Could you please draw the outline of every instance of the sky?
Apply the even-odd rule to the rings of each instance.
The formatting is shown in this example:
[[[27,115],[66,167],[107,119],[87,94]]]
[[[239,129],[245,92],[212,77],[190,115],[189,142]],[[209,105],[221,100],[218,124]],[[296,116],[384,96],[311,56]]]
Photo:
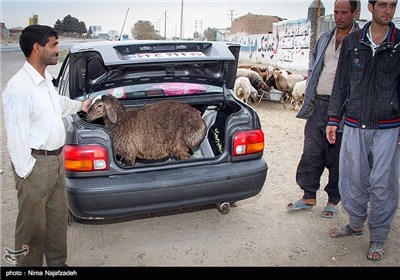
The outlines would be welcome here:
[[[163,37],[165,33],[169,38],[173,36],[180,37],[182,28],[182,38],[193,37],[194,31],[201,32],[208,28],[228,28],[231,24],[231,20],[249,13],[255,14],[276,16],[290,20],[307,19],[308,8],[313,0],[218,0],[168,0],[126,1],[122,0],[112,1],[80,1],[72,0],[68,1],[62,0],[31,1],[27,0],[1,0],[1,12],[0,21],[5,23],[7,28],[24,27],[28,25],[29,18],[35,14],[39,15],[39,24],[53,26],[57,20],[62,20],[65,16],[70,15],[85,23],[87,28],[93,25],[102,27],[102,32],[106,33],[110,30],[116,30],[118,34],[122,33],[131,34],[130,30],[136,21],[143,20],[150,21]],[[368,0],[361,0],[361,19],[370,19],[370,14],[367,8]],[[322,0],[325,10],[325,14],[333,14],[334,0]],[[397,9],[395,17],[400,17],[400,8]]]

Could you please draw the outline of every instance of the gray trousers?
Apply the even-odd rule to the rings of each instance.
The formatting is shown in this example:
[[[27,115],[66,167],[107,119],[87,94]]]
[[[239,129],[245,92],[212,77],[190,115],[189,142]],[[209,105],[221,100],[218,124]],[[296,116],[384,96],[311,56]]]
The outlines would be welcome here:
[[[36,159],[35,165],[29,176],[25,179],[18,177],[14,170],[14,177],[16,185],[18,201],[18,213],[15,232],[15,251],[22,250],[24,244],[28,246],[29,252],[25,255],[21,255],[17,256],[17,262],[16,266],[29,267],[43,266],[43,256],[46,257],[47,266],[64,266],[67,258],[67,233],[68,213],[66,192],[62,154],[55,156],[33,155]]]
[[[400,128],[391,129],[369,130],[362,129],[345,126],[341,145],[339,165],[339,188],[343,206],[350,216],[349,225],[353,228],[362,228],[367,218],[370,231],[370,241],[377,242],[382,242],[386,241],[388,235],[397,210],[397,206],[399,202],[400,180],[400,147],[397,143],[399,135]]]

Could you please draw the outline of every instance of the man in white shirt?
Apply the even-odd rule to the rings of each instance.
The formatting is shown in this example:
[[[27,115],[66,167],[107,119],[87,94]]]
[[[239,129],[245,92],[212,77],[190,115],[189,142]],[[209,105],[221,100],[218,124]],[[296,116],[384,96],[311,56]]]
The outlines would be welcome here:
[[[18,199],[18,213],[15,231],[15,250],[27,249],[27,253],[17,256],[17,266],[43,266],[43,257],[45,255],[47,266],[64,266],[67,258],[67,226],[68,212],[62,154],[61,151],[65,141],[66,134],[62,118],[70,114],[74,114],[80,111],[87,112],[91,104],[91,99],[80,102],[59,95],[52,84],[52,77],[46,69],[47,65],[57,65],[57,57],[59,52],[57,31],[48,26],[32,25],[24,29],[19,39],[20,47],[27,59],[21,70],[14,75],[7,84],[2,96],[3,109],[7,138],[7,145],[12,164]]]

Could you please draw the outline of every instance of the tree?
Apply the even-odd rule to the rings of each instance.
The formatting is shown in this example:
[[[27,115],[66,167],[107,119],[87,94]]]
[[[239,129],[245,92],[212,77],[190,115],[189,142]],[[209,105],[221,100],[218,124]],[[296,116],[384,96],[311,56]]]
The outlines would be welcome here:
[[[65,33],[70,34],[70,33],[82,35],[82,34],[87,33],[87,31],[85,23],[70,15],[66,15],[62,21],[58,19],[54,25],[54,28],[60,32],[61,33]]]
[[[204,37],[205,37],[207,41],[216,41],[217,32],[217,28],[212,28],[208,27],[204,32]]]
[[[91,26],[90,26],[86,37],[89,38],[91,38],[93,33]]]
[[[161,38],[160,34],[156,31],[153,24],[149,21],[144,21],[140,20],[136,22],[131,30],[132,37],[138,40],[157,40],[161,39]]]

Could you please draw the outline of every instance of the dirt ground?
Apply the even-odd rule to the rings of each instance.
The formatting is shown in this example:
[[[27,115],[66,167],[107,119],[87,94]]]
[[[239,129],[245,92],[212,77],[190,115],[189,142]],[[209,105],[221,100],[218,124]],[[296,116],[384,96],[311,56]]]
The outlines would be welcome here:
[[[264,156],[268,164],[269,169],[263,190],[257,196],[238,202],[236,207],[232,207],[228,214],[222,214],[213,207],[149,216],[144,216],[121,220],[74,223],[70,225],[68,235],[68,265],[79,267],[164,267],[168,266],[177,267],[185,266],[194,267],[339,267],[400,267],[400,218],[398,213],[387,241],[385,259],[379,262],[368,261],[366,257],[369,241],[369,232],[367,228],[363,237],[354,238],[331,239],[328,234],[329,230],[337,226],[346,224],[348,216],[339,203],[339,213],[334,219],[321,218],[321,214],[327,201],[326,193],[322,190],[318,192],[318,204],[311,210],[290,212],[284,207],[290,202],[299,199],[302,193],[295,181],[295,171],[302,152],[304,121],[296,118],[296,111],[286,109],[279,103],[263,100],[256,110],[260,116],[266,144]],[[7,150],[2,111],[1,111],[1,175],[1,241],[0,245],[1,259],[1,266],[13,266],[4,259],[5,248],[13,249],[14,229],[17,210],[16,194]],[[1,92],[10,77],[22,66],[24,59],[20,53],[2,53],[1,62]],[[56,73],[60,65],[49,68],[52,73]],[[326,183],[326,172],[320,182],[323,187]]]

